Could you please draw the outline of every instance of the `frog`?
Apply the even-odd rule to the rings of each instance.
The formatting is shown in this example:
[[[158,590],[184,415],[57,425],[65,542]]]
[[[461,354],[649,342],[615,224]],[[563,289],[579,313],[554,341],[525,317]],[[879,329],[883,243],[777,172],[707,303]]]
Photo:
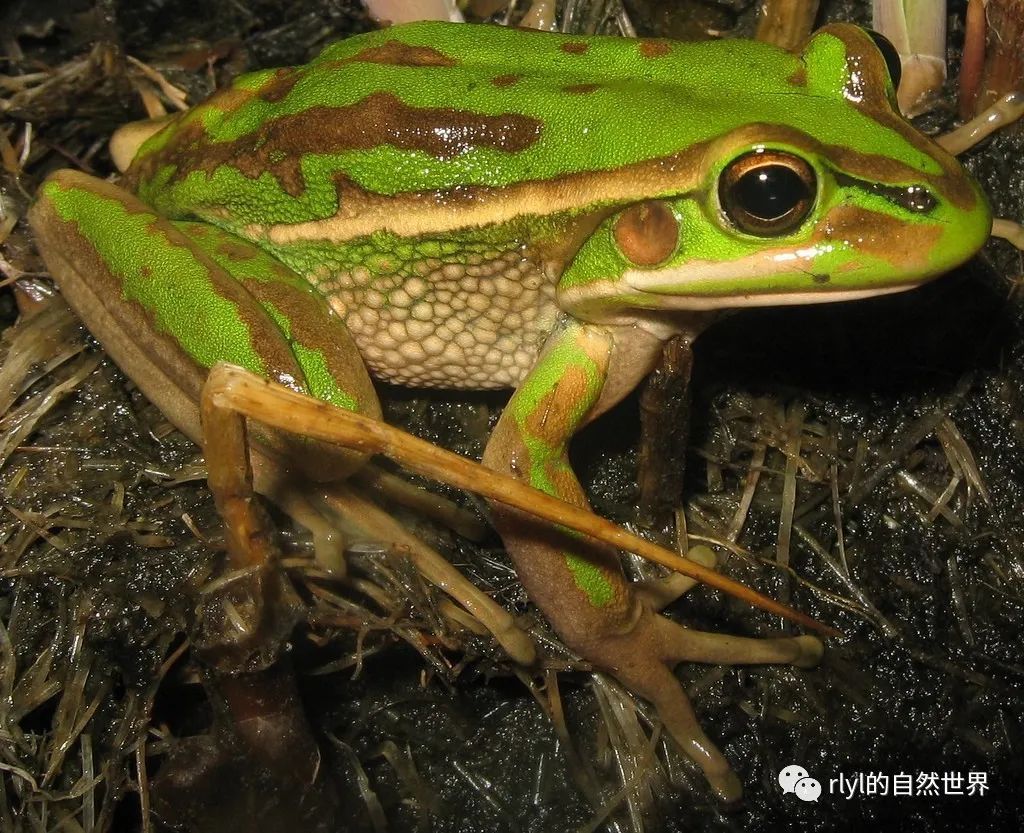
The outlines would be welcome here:
[[[331,45],[307,65],[247,73],[193,109],[127,134],[126,169],[118,184],[66,169],[52,173],[40,189],[29,216],[44,259],[68,301],[109,353],[170,421],[198,442],[203,434],[198,403],[209,371],[226,362],[343,411],[381,419],[375,381],[412,388],[513,391],[482,453],[485,466],[581,508],[589,505],[568,457],[573,436],[633,392],[652,369],[669,339],[689,344],[721,313],[743,307],[845,301],[910,290],[970,259],[988,239],[994,221],[983,193],[954,157],[903,119],[895,103],[896,68],[883,40],[856,25],[834,24],[818,30],[795,52],[743,39],[694,43],[539,32],[493,26],[423,22],[362,34]],[[644,584],[627,580],[615,548],[574,537],[521,511],[491,503],[491,518],[527,594],[568,648],[651,704],[667,733],[699,768],[720,801],[738,801],[743,788],[730,762],[705,734],[673,668],[681,662],[818,664],[824,644],[811,635],[753,639],[684,628],[661,611],[693,584],[679,578]],[[276,464],[256,470],[257,489],[289,509],[293,473],[322,483],[343,479],[365,463],[366,455],[267,432],[253,439]]]

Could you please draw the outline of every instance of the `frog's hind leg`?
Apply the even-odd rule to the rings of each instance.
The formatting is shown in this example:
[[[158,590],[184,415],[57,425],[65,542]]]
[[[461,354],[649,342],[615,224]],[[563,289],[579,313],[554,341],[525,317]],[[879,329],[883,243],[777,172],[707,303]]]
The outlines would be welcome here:
[[[63,295],[112,357],[161,411],[194,442],[202,441],[198,402],[208,369],[220,360],[230,362],[336,405],[379,419],[380,407],[367,372],[344,323],[302,278],[249,242],[207,224],[169,221],[123,188],[75,171],[58,171],[45,182],[29,216]],[[334,479],[360,467],[366,455],[307,443],[270,432],[257,432],[256,442],[283,455],[310,477]]]
[[[226,522],[231,559],[236,568],[271,566],[276,557],[272,529],[252,499],[252,488],[270,498],[313,532],[319,554],[338,560],[343,543],[316,503],[315,488],[295,489],[298,475],[315,481],[338,480],[362,466],[367,453],[317,442],[254,423],[251,435],[253,473],[239,463],[244,431],[227,424],[216,443],[207,442],[199,407],[208,371],[218,362],[230,362],[317,400],[378,420],[381,409],[362,359],[343,321],[304,279],[246,240],[204,223],[169,221],[122,187],[73,171],[60,171],[48,178],[31,212],[32,226],[44,246],[47,263],[70,304],[119,365],[168,419],[199,445],[205,443],[208,459],[220,443],[233,447],[226,463],[209,464],[211,479],[224,478],[218,497]],[[532,659],[532,645],[501,607],[477,590],[466,604],[457,591],[471,585],[432,550],[420,560],[429,566],[433,580],[495,629],[519,660]],[[392,542],[401,535],[395,522]]]

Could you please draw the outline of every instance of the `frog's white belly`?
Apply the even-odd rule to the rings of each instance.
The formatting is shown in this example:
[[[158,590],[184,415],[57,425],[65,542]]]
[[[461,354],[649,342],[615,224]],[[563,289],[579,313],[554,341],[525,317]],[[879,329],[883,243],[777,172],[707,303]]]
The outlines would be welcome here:
[[[446,263],[434,258],[415,263],[408,274],[379,275],[362,267],[329,276],[314,276],[312,281],[346,323],[373,377],[405,386],[480,390],[515,387],[531,368],[559,313],[555,300],[555,285],[539,264],[516,249],[489,258],[471,254],[465,263]]]

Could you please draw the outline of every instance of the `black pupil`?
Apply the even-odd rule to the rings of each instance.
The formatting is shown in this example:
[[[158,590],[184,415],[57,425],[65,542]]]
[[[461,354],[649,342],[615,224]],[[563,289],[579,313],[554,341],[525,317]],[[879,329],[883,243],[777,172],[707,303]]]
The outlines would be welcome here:
[[[737,204],[750,215],[765,221],[777,220],[789,212],[808,196],[807,186],[798,174],[789,167],[781,164],[767,164],[752,170],[741,176],[734,186],[733,196]]]

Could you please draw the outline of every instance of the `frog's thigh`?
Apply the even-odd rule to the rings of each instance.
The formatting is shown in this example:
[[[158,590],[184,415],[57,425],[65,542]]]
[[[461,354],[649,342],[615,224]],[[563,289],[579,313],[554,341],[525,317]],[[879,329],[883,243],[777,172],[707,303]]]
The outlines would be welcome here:
[[[344,408],[379,418],[380,408],[369,377],[343,321],[301,277],[247,241],[205,224],[168,221],[123,188],[74,171],[61,171],[48,178],[30,215],[46,261],[68,301],[116,361],[165,414],[197,443],[202,439],[198,413],[199,395],[208,369],[219,360],[232,363]],[[264,437],[314,477],[334,479],[361,462],[361,457],[350,452],[325,451],[299,440]]]

